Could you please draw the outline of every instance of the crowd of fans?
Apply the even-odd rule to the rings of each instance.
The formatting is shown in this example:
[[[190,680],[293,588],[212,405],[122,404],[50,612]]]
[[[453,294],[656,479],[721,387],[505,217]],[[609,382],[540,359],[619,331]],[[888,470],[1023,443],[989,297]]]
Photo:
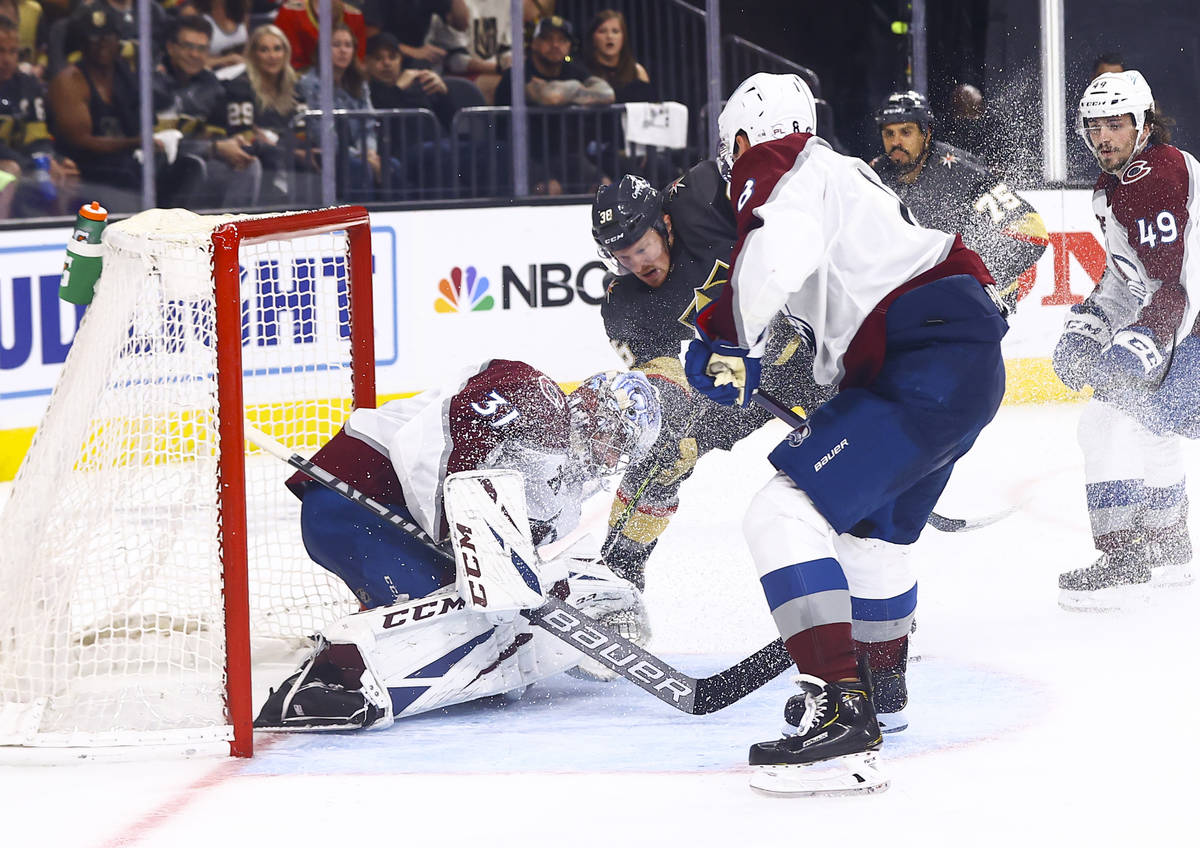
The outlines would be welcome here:
[[[320,201],[321,138],[307,112],[319,110],[319,0],[157,0],[149,6],[153,58],[154,175],[157,204],[202,209],[305,207]],[[138,80],[138,3],[133,0],[0,0],[0,155],[0,218],[68,216],[82,200],[99,199],[115,213],[136,211],[141,206],[143,167]],[[429,174],[431,162],[452,184],[453,117],[460,108],[511,103],[511,0],[365,0],[358,6],[332,0],[333,107],[348,113],[337,118],[338,196],[358,201],[402,198],[405,184]],[[647,70],[631,53],[625,18],[618,11],[601,11],[578,44],[571,22],[554,15],[555,0],[524,0],[527,102],[532,107],[656,100],[657,95]],[[437,118],[432,134],[413,145],[400,118],[378,112],[424,108]],[[549,176],[539,189],[558,192],[562,185]]]
[[[156,203],[197,209],[302,208],[320,204],[322,156],[319,131],[308,113],[320,109],[318,0],[157,0],[149,6],[153,57],[154,174]],[[505,130],[486,137],[454,115],[467,106],[508,106],[512,101],[511,0],[363,0],[360,7],[332,0],[333,108],[345,112],[336,119],[338,199],[361,202],[449,196],[491,156],[491,193],[505,193],[511,183]],[[115,213],[135,212],[142,204],[143,163],[137,70],[139,25],[137,0],[0,0],[0,212],[0,219],[70,215],[81,202],[97,198]],[[600,10],[581,33],[555,10],[555,0],[524,0],[526,104],[533,110],[529,126],[530,174],[535,193],[585,192],[628,171],[650,175],[655,154],[632,154],[617,112],[608,123],[586,123],[565,106],[654,103],[662,98],[653,75],[632,51],[628,20],[619,10]],[[941,136],[967,150],[1001,155],[981,93],[972,86],[959,86]]]

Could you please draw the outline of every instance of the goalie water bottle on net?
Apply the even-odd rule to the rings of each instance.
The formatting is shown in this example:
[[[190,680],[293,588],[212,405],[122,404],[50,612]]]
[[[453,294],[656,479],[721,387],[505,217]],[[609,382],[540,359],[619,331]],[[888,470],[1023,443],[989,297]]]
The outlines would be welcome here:
[[[94,200],[80,208],[67,248],[67,254],[59,290],[60,299],[82,305],[89,304],[93,298],[94,288],[102,269],[102,234],[107,222],[108,211]]]

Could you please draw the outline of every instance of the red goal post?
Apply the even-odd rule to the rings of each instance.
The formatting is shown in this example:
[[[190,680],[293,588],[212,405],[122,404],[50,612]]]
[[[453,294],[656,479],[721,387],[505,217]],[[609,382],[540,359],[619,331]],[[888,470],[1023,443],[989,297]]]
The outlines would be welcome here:
[[[19,752],[68,750],[72,759],[157,748],[184,753],[221,749],[240,757],[253,753],[254,657],[272,651],[303,651],[304,638],[358,605],[345,586],[307,559],[300,537],[298,502],[282,484],[289,469],[245,444],[243,423],[246,419],[298,452],[312,452],[335,433],[353,407],[375,405],[371,241],[368,214],[359,206],[265,216],[199,216],[180,210],[151,210],[110,226],[105,234],[104,271],[0,520],[0,758]]]

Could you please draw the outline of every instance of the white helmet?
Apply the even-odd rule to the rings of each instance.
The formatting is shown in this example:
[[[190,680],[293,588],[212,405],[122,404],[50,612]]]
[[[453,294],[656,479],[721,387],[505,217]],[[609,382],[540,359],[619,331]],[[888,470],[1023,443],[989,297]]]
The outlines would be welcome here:
[[[1154,99],[1150,88],[1140,71],[1131,70],[1120,72],[1110,72],[1099,75],[1090,83],[1080,100],[1076,130],[1095,155],[1095,149],[1087,131],[1087,119],[1100,118],[1131,114],[1139,136],[1144,125],[1146,111],[1154,108]],[[1143,148],[1145,143],[1138,143],[1133,151],[1134,155]]]
[[[778,74],[756,73],[741,83],[729,98],[718,119],[719,143],[717,159],[722,176],[728,181],[731,176],[736,137],[739,131],[746,133],[751,146],[776,138],[799,132],[816,133],[815,99],[807,84],[797,74]]]

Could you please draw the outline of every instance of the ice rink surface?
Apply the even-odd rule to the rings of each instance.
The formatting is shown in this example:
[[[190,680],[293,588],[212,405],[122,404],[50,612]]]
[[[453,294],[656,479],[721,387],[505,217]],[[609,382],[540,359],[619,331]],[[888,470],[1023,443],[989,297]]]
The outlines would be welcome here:
[[[518,703],[466,705],[401,721],[384,732],[258,737],[254,760],[212,759],[56,766],[0,766],[3,846],[371,846],[375,845],[770,846],[836,843],[869,846],[1090,845],[1195,844],[1192,806],[1200,789],[1194,711],[1200,700],[1198,586],[1156,592],[1148,609],[1116,614],[1067,613],[1056,606],[1056,575],[1093,559],[1082,489],[1082,460],[1073,435],[1080,405],[1005,407],[954,475],[937,511],[952,517],[978,517],[1019,502],[1021,510],[988,528],[950,535],[927,529],[917,548],[920,594],[914,647],[922,656],[909,670],[911,728],[886,739],[881,761],[893,784],[884,794],[846,798],[765,799],[747,788],[746,750],[752,742],[775,738],[791,683],[786,675],[724,711],[702,718],[676,712],[627,683],[587,684],[562,676],[535,687]],[[774,423],[727,454],[707,455],[682,491],[682,506],[651,561],[647,591],[656,652],[692,674],[708,674],[737,661],[776,635],[740,533],[742,509],[770,473],[764,454],[787,430]],[[1190,442],[1184,455],[1195,477],[1200,449]]]

